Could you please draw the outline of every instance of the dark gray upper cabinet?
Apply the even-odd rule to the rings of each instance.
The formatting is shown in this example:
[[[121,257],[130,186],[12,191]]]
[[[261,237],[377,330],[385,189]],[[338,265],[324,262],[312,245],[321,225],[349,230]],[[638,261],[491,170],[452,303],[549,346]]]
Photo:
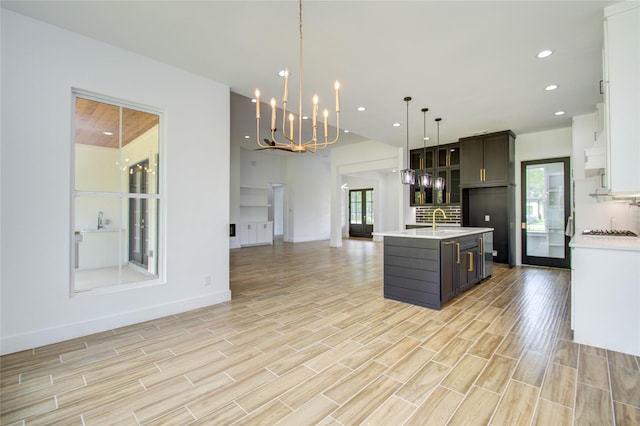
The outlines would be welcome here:
[[[421,206],[439,204],[460,204],[460,147],[458,143],[453,143],[434,147],[429,147],[410,150],[410,162],[411,168],[415,170],[417,175],[424,173],[430,173],[434,179],[439,176],[445,178],[445,188],[441,191],[436,191],[431,188],[422,188],[417,184],[411,186],[410,206]]]
[[[504,186],[514,183],[515,173],[515,153],[514,148],[515,136],[510,130],[460,139],[461,175],[461,187],[481,187]]]

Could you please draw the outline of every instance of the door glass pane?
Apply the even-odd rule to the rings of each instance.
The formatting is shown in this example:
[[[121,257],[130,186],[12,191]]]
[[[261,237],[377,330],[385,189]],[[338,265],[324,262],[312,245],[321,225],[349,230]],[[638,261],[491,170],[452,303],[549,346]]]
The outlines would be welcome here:
[[[362,224],[362,193],[359,191],[351,191],[350,194],[350,224]]]
[[[450,156],[449,162],[449,166],[456,166],[460,165],[460,151],[459,147],[452,147],[454,148],[449,148],[449,158]]]
[[[565,258],[564,220],[565,216],[564,205],[564,164],[560,162],[526,165],[526,181],[525,185],[527,198],[526,203],[526,252],[527,256],[532,256],[556,258]]]
[[[423,168],[428,169],[432,169],[434,166],[434,150],[432,149],[427,149],[425,152],[424,160],[424,164]]]
[[[449,175],[450,180],[449,184],[450,198],[450,203],[455,204],[460,203],[460,169],[451,169]]]
[[[446,162],[447,156],[447,148],[441,148],[437,150],[437,163],[438,167],[446,167],[447,165],[447,160]]]
[[[437,177],[440,177],[444,179],[445,185],[443,189],[444,190],[434,190],[434,191],[436,195],[436,203],[438,204],[442,204],[446,202],[446,195],[449,183],[448,181],[447,183],[447,171],[445,170],[441,170],[437,172]]]
[[[374,209],[373,190],[367,190],[365,194],[366,203],[365,216],[365,224],[368,225],[373,225],[374,223]]]
[[[420,149],[415,149],[417,150],[411,150],[410,157],[410,167],[414,170],[418,170],[423,168],[423,155],[424,151]]]

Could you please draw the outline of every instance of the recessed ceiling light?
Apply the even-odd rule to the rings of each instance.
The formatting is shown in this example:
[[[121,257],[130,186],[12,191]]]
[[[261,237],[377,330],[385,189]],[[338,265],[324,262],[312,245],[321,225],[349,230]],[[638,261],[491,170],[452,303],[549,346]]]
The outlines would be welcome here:
[[[395,123],[393,123],[393,127],[400,127],[401,124],[397,122]]]
[[[537,55],[538,58],[545,58],[550,56],[553,52],[550,50],[544,50],[540,52]]]
[[[360,107],[357,107],[357,111],[360,111],[361,112],[366,110],[366,107],[362,106],[358,106]]]
[[[430,140],[430,137],[426,136],[428,137],[424,137],[423,140],[427,141]]]
[[[557,89],[558,87],[558,85],[552,84],[553,85],[549,85],[546,87],[545,88],[546,91],[552,91]]]
[[[556,114],[554,115],[559,116],[563,115],[566,113],[563,111],[558,111],[554,113]]]
[[[396,173],[398,171],[396,169],[392,169],[391,171],[392,173]]]
[[[111,132],[106,131],[104,132],[103,133],[103,134],[108,136],[112,136],[114,134]]]
[[[308,118],[308,116],[303,116],[302,118],[303,120],[307,120]]]
[[[244,137],[245,139],[249,139],[251,137],[249,135],[245,135]]]
[[[349,133],[350,131],[346,129],[345,128],[344,133]]]
[[[251,101],[252,103],[256,103],[256,99],[254,98],[252,98]]]

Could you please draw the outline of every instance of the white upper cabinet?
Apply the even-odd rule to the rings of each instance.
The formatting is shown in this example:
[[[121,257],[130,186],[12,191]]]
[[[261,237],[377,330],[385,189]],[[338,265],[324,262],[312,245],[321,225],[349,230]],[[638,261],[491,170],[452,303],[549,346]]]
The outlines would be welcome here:
[[[607,144],[607,163],[608,185],[612,193],[640,193],[640,1],[629,1],[615,4],[606,8],[604,12],[605,18],[604,30],[605,46],[605,60],[604,67]]]

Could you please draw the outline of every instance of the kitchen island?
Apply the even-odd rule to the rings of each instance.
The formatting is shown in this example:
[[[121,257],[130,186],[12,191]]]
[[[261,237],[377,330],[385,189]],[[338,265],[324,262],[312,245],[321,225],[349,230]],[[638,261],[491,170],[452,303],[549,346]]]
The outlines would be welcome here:
[[[492,233],[493,228],[467,227],[443,227],[439,228],[430,228],[412,229],[374,233],[374,236],[384,236],[384,297],[433,309],[441,309],[442,305],[480,281],[483,276],[481,269],[485,255],[483,234]]]

